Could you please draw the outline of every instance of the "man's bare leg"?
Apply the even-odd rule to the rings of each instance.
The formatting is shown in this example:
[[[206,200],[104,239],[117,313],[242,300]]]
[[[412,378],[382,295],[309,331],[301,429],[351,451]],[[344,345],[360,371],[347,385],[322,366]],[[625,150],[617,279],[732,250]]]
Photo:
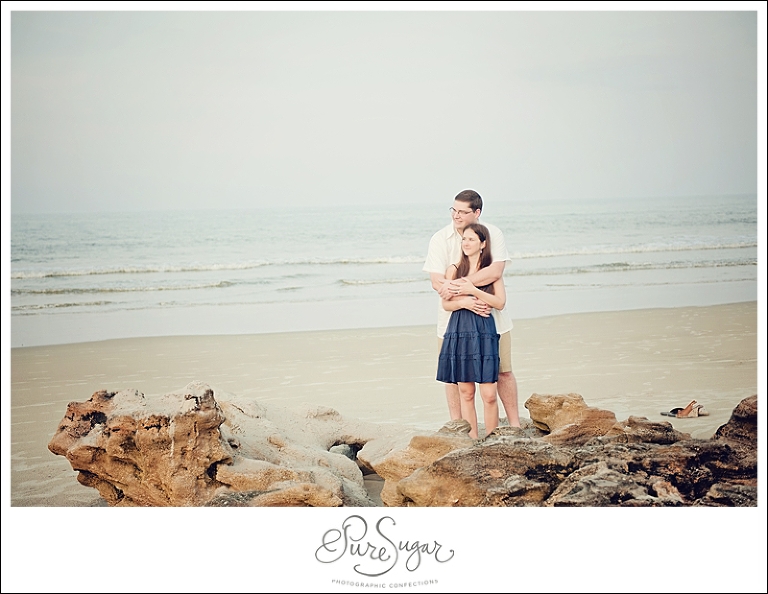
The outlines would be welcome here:
[[[499,398],[501,401],[510,426],[515,427],[520,427],[518,407],[518,394],[516,378],[512,372],[499,372],[497,387]]]
[[[445,385],[446,398],[450,417],[451,420],[457,420],[462,418],[460,397],[458,385],[447,383]]]

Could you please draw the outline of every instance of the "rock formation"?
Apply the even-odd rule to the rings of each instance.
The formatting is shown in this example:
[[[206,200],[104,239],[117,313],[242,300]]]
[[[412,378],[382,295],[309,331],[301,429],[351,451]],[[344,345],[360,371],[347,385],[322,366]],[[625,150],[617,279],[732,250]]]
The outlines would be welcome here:
[[[753,506],[757,503],[757,483],[756,434],[757,396],[745,399],[737,406],[730,420],[709,440],[691,439],[690,435],[676,431],[669,422],[653,422],[643,417],[630,417],[626,421],[616,422],[613,413],[587,407],[580,395],[534,395],[525,403],[532,420],[521,428],[500,427],[484,440],[474,442],[463,436],[459,426],[453,429],[453,442],[446,435],[433,434],[431,448],[424,447],[424,438],[413,438],[406,448],[399,450],[393,448],[384,456],[366,444],[357,457],[386,479],[381,499],[389,506]],[[419,467],[410,472],[410,461]]]
[[[344,419],[337,411],[316,405],[290,411],[214,391],[205,383],[193,382],[181,391],[150,399],[135,390],[96,392],[87,402],[72,402],[49,445],[50,452],[67,457],[83,485],[94,487],[111,506],[375,506],[364,487],[363,473],[375,472],[385,480],[380,499],[387,506],[749,506],[757,505],[757,396],[744,399],[710,440],[692,439],[666,421],[654,422],[639,416],[618,422],[612,412],[589,407],[579,394],[533,395],[524,403],[530,414],[519,429],[501,425],[483,440],[470,439],[466,421],[452,421],[436,432],[429,433]]]
[[[577,394],[559,395],[545,395],[533,394],[525,404],[529,411],[533,425],[547,433],[541,440],[555,445],[562,444],[584,444],[592,438],[603,435],[615,425],[617,420],[613,412],[592,407],[588,407],[581,396]]]
[[[289,411],[265,407],[254,401],[214,392],[207,384],[193,381],[184,390],[149,399],[137,391],[97,392],[86,402],[69,404],[64,418],[48,446],[51,452],[66,457],[77,472],[80,484],[96,488],[109,505],[132,506],[198,506],[202,505],[305,506],[375,506],[366,491],[360,466],[347,455],[334,452],[335,446],[346,445],[349,451],[357,451],[367,442],[386,435],[379,426],[345,419],[337,411],[319,406],[307,406],[302,410]]]

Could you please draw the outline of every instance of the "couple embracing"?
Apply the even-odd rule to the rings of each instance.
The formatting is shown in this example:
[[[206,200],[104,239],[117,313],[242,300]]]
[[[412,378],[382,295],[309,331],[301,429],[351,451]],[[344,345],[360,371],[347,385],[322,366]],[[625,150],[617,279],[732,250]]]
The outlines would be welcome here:
[[[444,382],[449,413],[452,420],[464,418],[471,425],[469,436],[478,439],[478,427],[475,409],[475,393],[477,384],[483,404],[486,436],[499,425],[498,398],[502,403],[510,425],[519,426],[516,379],[512,371],[510,331],[513,325],[505,310],[506,296],[502,273],[509,258],[502,232],[497,227],[479,222],[483,205],[481,196],[473,190],[464,190],[457,195],[450,210],[452,223],[434,234],[430,241],[427,259],[423,270],[430,273],[432,286],[440,296],[437,330],[439,351],[437,380]]]

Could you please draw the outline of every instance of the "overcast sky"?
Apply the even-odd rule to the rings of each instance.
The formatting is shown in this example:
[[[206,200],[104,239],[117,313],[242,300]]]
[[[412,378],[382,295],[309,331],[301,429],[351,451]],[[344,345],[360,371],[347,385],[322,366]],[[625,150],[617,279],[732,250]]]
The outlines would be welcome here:
[[[460,190],[471,186],[493,200],[615,198],[753,193],[757,192],[757,12],[394,12],[272,12],[36,12],[11,13],[11,187],[13,212],[280,206],[286,204],[445,202]]]

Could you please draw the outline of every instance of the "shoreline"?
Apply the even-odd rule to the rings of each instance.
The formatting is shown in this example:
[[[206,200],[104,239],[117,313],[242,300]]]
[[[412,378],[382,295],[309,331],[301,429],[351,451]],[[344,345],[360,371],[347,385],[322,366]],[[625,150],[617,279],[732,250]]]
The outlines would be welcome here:
[[[305,402],[331,407],[344,416],[377,423],[394,423],[434,432],[448,420],[442,385],[435,381],[436,341],[433,324],[413,326],[236,335],[177,336],[111,339],[102,341],[11,349],[11,506],[92,506],[100,499],[96,490],[79,485],[67,460],[49,453],[47,446],[70,401],[86,401],[96,390],[134,388],[149,396],[179,390],[194,379],[206,382],[217,390],[254,398],[268,406],[290,407]],[[589,406],[611,410],[619,421],[631,415],[671,422],[676,429],[707,440],[727,419],[740,399],[758,393],[757,340],[757,301],[723,305],[569,314],[516,321],[512,334],[513,368],[518,379],[520,416],[528,417],[524,404],[532,393],[580,393]],[[694,419],[673,419],[659,413],[686,405],[692,398],[705,406],[711,415]]]
[[[32,315],[11,315],[11,347],[48,346],[126,338],[268,334],[435,325],[438,303],[436,295],[430,288],[409,296],[393,296],[363,299],[236,304],[211,304],[194,306],[96,312],[62,312]],[[527,291],[510,291],[508,285],[507,310],[514,321],[573,314],[695,307],[754,302],[756,291],[755,280],[712,283],[694,283],[683,285],[672,291],[664,284],[638,285],[629,290],[624,285],[573,290]]]

